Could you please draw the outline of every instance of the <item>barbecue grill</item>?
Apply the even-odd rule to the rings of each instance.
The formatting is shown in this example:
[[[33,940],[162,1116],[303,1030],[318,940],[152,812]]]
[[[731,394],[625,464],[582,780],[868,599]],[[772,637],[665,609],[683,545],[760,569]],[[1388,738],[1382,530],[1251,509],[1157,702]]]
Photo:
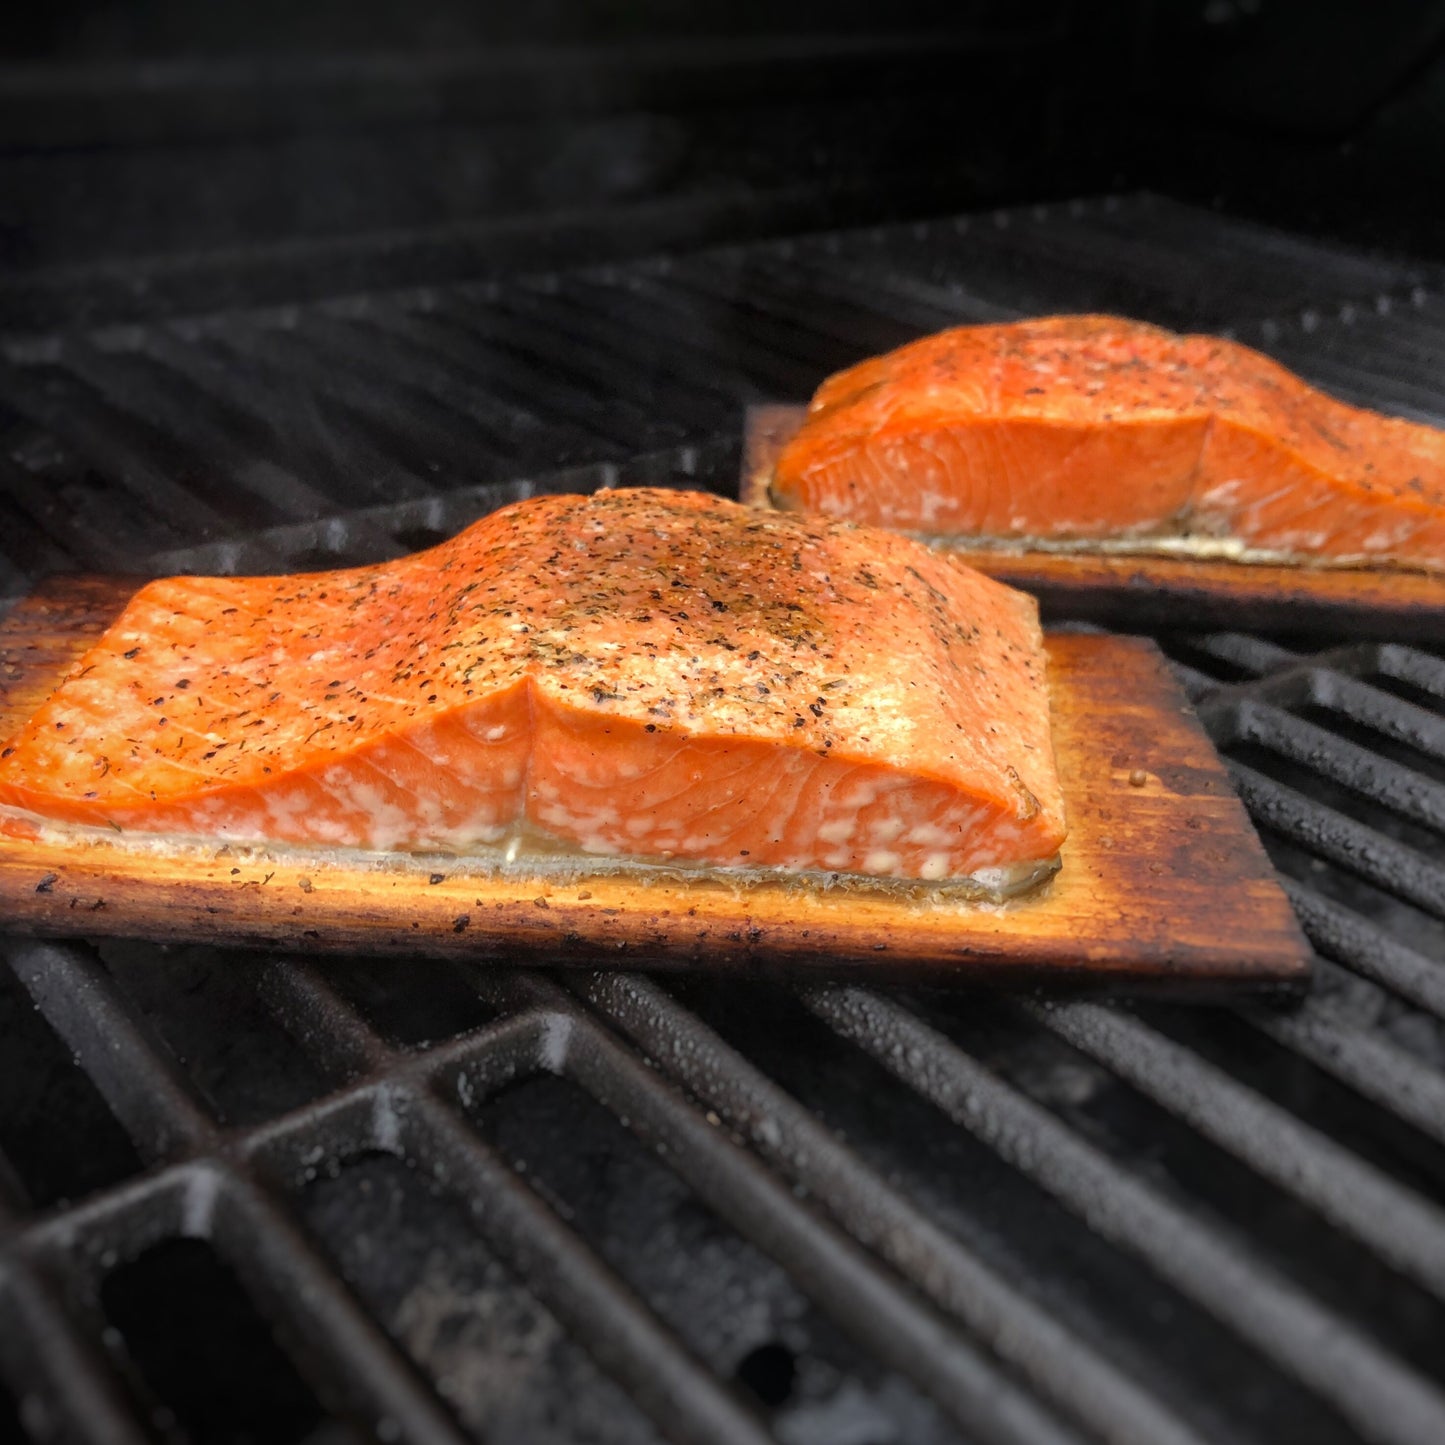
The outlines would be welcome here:
[[[1235,631],[1159,638],[1231,772],[1318,957],[1311,991],[1300,1001],[1133,1002],[516,969],[507,961],[325,960],[133,942],[4,938],[0,978],[0,1441],[784,1442],[788,1445],[928,1445],[932,1442],[1439,1442],[1445,1423],[1445,653],[1411,643]],[[381,285],[370,257],[325,285],[310,257],[210,258],[200,269],[236,288],[207,308],[192,267],[94,268],[65,285],[7,283],[15,321],[0,343],[0,595],[12,600],[50,571],[260,571],[368,562],[435,542],[491,508],[532,493],[645,483],[735,491],[745,405],[804,398],[825,372],[942,325],[1050,310],[1108,309],[1238,336],[1348,399],[1445,425],[1445,272],[1133,191],[822,230],[816,203],[750,220],[773,236],[696,244],[729,229],[708,205],[587,253],[471,265],[462,240],[410,250]],[[163,127],[173,98],[161,84],[137,123]]]

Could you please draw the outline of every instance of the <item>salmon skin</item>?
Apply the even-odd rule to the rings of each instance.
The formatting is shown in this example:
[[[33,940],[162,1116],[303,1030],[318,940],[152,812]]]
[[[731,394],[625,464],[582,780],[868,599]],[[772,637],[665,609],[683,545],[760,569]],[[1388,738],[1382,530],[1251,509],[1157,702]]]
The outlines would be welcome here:
[[[1445,431],[1346,405],[1315,390],[1280,365],[1238,343],[1107,316],[1065,316],[945,330],[827,379],[813,398],[806,421],[777,459],[770,489],[774,504],[940,538],[1166,551],[1258,561],[1284,560],[1445,570]]]
[[[813,518],[761,513],[706,494],[639,489],[532,499],[502,509],[434,549],[372,567],[279,578],[175,578],[147,584],[34,717],[0,750],[0,805],[32,818],[147,835],[395,850],[471,850],[525,837],[590,853],[725,868],[827,871],[934,882],[975,876],[1001,883],[1055,856],[1065,835],[1036,607],[1031,599],[896,534]]]

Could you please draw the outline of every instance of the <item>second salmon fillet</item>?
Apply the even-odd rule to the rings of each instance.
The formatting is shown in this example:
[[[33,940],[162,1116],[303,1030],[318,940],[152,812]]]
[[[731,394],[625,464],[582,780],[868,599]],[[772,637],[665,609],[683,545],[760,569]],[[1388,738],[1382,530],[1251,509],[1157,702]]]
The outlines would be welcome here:
[[[1230,340],[1181,334],[1113,316],[1065,316],[944,331],[839,373],[819,387],[803,427],[778,458],[770,490],[774,504],[940,538],[1108,545],[1265,560],[1387,564],[1445,572],[1445,431],[1353,407],[1322,394],[1270,359]]]
[[[1032,600],[897,535],[812,518],[761,514],[705,494],[631,490],[518,502],[428,552],[362,569],[274,578],[177,578],[146,585],[45,705],[0,751],[0,806],[29,818],[151,835],[417,851],[498,845],[523,835],[597,854],[733,868],[770,868],[939,881],[1031,867],[1055,856],[1066,833],[1036,610]]]

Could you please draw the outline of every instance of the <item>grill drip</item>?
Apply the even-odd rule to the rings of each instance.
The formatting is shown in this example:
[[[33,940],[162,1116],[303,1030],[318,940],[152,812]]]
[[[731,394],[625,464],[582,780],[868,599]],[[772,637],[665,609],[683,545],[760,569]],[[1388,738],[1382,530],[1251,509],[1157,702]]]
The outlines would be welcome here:
[[[1299,1009],[1014,999],[512,971],[503,960],[458,968],[11,940],[0,989],[0,1438],[354,1440],[929,1442],[1437,1441],[1445,1437],[1445,800],[1445,657],[1408,645],[1219,633],[1161,638],[1235,778],[1319,956],[1317,984]],[[51,565],[225,570],[343,564],[414,549],[531,490],[642,482],[732,487],[742,402],[805,395],[822,372],[927,328],[1037,309],[1103,308],[1232,330],[1340,393],[1440,422],[1445,408],[1429,381],[1441,334],[1433,276],[1140,197],[741,247],[675,259],[81,335],[11,338],[0,386],[12,515],[0,528],[9,593]]]

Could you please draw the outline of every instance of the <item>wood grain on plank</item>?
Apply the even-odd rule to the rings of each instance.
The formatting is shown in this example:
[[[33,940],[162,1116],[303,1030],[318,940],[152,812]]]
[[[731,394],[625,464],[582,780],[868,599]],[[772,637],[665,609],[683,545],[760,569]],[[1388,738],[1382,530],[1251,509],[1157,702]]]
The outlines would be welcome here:
[[[50,839],[0,834],[0,906],[8,927],[43,934],[139,937],[319,951],[543,958],[552,963],[657,967],[705,966],[734,971],[812,970],[839,976],[859,969],[933,979],[1118,981],[1299,981],[1307,971],[1308,949],[1228,777],[1156,647],[1140,639],[1054,634],[1048,640],[1056,743],[1071,825],[1060,874],[1031,897],[1001,906],[910,899],[875,890],[815,889],[784,881],[740,883],[719,873],[570,875],[498,870],[474,859],[402,855],[380,860],[250,846],[134,846],[121,839]],[[34,594],[0,623],[0,738],[14,731],[121,609],[134,583],[65,577]]]
[[[958,548],[958,555],[971,566],[1037,597],[1045,622],[1069,618],[1138,631],[1172,627],[1244,627],[1288,631],[1345,632],[1356,638],[1445,640],[1445,576],[1385,568],[1318,567],[1191,559],[1173,556],[1116,555],[970,547]],[[769,485],[776,456],[802,423],[806,407],[779,404],[754,406],[747,412],[740,499],[748,505],[769,506]]]

